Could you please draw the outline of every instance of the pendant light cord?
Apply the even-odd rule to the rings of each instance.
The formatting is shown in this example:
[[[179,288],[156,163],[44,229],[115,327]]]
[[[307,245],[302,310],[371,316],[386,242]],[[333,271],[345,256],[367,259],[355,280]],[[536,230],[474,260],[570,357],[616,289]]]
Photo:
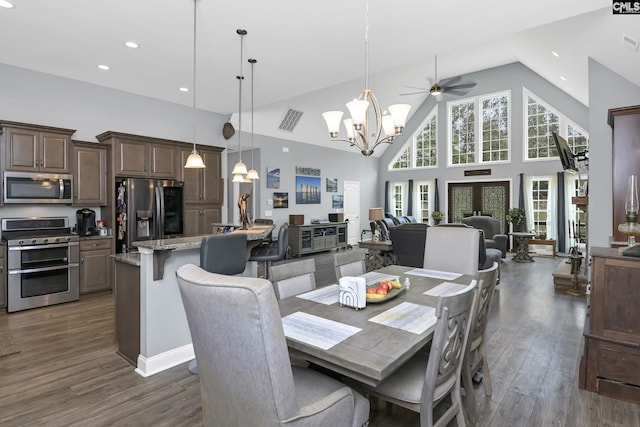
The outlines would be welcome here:
[[[366,1],[365,16],[365,89],[369,89],[368,72],[369,67],[368,63],[368,59],[369,31],[369,4],[368,0]]]
[[[196,4],[197,0],[194,0],[193,35],[193,74],[192,78],[193,82],[192,92],[193,114],[193,153],[196,153],[196,50],[197,52],[196,45],[197,41],[196,32]]]
[[[243,41],[244,37],[247,33],[246,30],[238,29],[237,32],[240,36],[240,73],[237,77],[239,84],[239,107],[238,120],[239,124],[238,135],[238,150],[239,162],[242,162],[241,138],[242,126],[242,80],[244,79],[243,74]]]
[[[257,60],[251,57],[248,61],[251,65],[251,169],[254,170],[254,152],[253,154],[254,148],[254,66]]]

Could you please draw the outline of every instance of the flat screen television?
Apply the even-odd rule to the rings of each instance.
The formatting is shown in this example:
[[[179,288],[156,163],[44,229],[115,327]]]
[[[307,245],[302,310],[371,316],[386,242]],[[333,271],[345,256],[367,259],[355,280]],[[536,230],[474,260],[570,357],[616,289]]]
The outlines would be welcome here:
[[[575,156],[571,150],[566,140],[560,136],[555,132],[552,133],[555,143],[555,145],[564,171],[577,172],[578,170],[576,165]]]

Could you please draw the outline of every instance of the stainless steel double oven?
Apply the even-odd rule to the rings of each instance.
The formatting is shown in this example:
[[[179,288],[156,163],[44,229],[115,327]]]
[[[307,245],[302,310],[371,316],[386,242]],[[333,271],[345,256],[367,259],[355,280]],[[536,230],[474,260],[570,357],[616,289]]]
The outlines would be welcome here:
[[[71,301],[79,300],[79,237],[72,234],[66,218],[12,218],[2,220],[2,238],[7,244],[7,311],[12,312]]]

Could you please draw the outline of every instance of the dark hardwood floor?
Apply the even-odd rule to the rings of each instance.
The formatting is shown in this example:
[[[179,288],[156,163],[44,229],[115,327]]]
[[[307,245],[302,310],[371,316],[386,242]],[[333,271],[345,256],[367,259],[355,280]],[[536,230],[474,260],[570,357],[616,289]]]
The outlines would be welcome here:
[[[0,358],[0,426],[202,426],[198,376],[190,375],[185,364],[148,378],[142,378],[133,371],[133,367],[116,354],[113,299],[111,294],[83,296],[78,302],[9,314],[0,314],[0,331],[10,331],[22,352]],[[534,263],[520,264],[507,261],[502,264],[502,278],[496,294],[488,325],[488,357],[493,380],[493,396],[485,396],[482,384],[474,390],[479,407],[479,426],[640,426],[640,406],[608,398],[578,389],[577,376],[585,311],[585,298],[555,293],[551,274],[563,258],[536,257]],[[399,408],[390,416],[383,409],[371,413],[371,425],[375,427],[419,426],[418,415]],[[332,260],[333,251],[315,255],[318,285],[335,282]]]

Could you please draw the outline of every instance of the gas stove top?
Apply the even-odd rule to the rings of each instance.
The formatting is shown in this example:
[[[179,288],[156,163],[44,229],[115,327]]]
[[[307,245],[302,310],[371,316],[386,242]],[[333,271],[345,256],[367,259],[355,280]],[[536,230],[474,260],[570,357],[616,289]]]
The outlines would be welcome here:
[[[42,245],[71,242],[79,240],[78,236],[73,233],[68,225],[68,219],[65,217],[54,217],[44,218],[31,217],[27,218],[5,218],[1,220],[2,240],[7,242],[7,246]]]

